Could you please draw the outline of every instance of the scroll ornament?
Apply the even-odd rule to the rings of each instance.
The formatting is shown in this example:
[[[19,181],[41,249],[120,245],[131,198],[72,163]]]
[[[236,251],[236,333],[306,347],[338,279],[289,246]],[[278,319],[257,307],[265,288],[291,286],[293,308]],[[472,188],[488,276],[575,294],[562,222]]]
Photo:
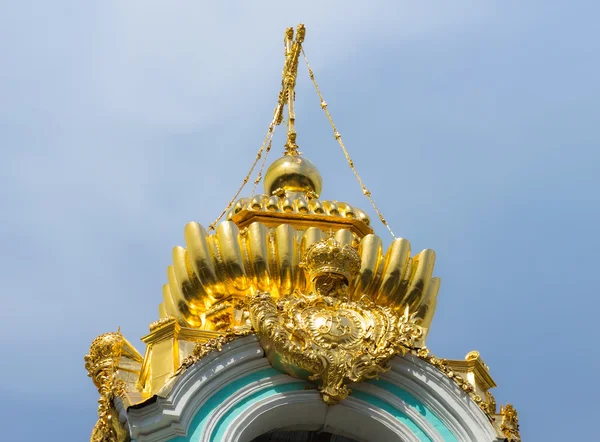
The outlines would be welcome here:
[[[423,332],[406,309],[403,315],[399,315],[386,306],[377,305],[365,295],[356,302],[348,298],[348,283],[360,270],[360,257],[352,245],[341,246],[332,236],[315,243],[307,249],[301,264],[307,274],[310,285],[309,294],[297,292],[276,301],[267,293],[258,293],[249,300],[250,319],[272,364],[281,364],[291,372],[309,371],[309,380],[320,382],[319,389],[325,402],[333,405],[351,394],[347,384],[373,378],[390,368],[386,364],[395,354],[405,354],[422,338]]]

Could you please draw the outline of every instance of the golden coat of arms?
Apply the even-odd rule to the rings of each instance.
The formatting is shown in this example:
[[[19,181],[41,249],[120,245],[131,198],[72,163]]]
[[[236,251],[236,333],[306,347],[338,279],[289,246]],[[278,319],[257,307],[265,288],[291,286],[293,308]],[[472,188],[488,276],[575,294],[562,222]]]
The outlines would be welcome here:
[[[311,380],[320,381],[319,388],[325,401],[332,404],[344,399],[350,392],[347,384],[375,377],[381,372],[386,370],[386,364],[390,358],[399,353],[403,354],[420,341],[424,330],[413,322],[408,310],[402,315],[393,312],[389,307],[377,305],[365,294],[358,299],[350,299],[348,286],[360,269],[360,257],[352,245],[341,246],[332,236],[315,243],[306,250],[301,265],[307,273],[308,294],[296,292],[275,302],[268,293],[258,293],[249,300],[250,319],[253,327],[259,334],[267,355],[274,366],[296,376],[306,376]]]

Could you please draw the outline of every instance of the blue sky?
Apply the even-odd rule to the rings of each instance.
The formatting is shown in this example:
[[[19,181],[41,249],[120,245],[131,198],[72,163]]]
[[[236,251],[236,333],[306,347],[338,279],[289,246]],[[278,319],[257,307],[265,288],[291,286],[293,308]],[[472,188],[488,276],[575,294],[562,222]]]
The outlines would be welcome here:
[[[94,336],[118,328],[142,350],[140,339],[155,318],[172,246],[183,245],[183,226],[194,219],[207,227],[224,207],[238,187],[265,135],[280,85],[283,29],[303,21],[307,25],[306,51],[338,127],[363,178],[396,234],[411,240],[414,252],[431,247],[437,252],[436,275],[443,279],[429,344],[435,355],[457,359],[478,348],[499,386],[494,392],[499,403],[512,402],[519,412],[525,441],[585,440],[590,435],[599,389],[595,377],[600,369],[595,322],[600,305],[596,293],[600,214],[598,190],[600,73],[599,3],[582,1],[280,2],[120,1],[56,2],[3,2],[0,11],[0,221],[2,300],[0,385],[3,440],[86,441],[96,418],[96,391],[85,373],[83,359]],[[298,145],[319,166],[324,178],[323,198],[342,200],[369,209],[329,129],[305,70],[301,66],[297,97]],[[284,141],[280,129],[274,144],[278,152]],[[378,233],[389,241],[386,230],[378,225]]]

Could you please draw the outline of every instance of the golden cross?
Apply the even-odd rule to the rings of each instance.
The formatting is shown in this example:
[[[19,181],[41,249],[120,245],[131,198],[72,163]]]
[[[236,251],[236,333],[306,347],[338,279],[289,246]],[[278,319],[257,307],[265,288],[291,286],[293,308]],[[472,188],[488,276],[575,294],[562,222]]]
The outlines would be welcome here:
[[[285,61],[282,76],[282,90],[280,96],[280,113],[277,119],[277,124],[280,124],[282,119],[282,110],[283,106],[287,101],[288,111],[288,126],[285,155],[295,156],[300,154],[296,142],[294,103],[295,95],[295,88],[298,69],[298,61],[305,35],[305,29],[304,24],[299,24],[296,31],[296,38],[294,41],[294,31],[292,27],[286,29],[284,38],[285,52]]]

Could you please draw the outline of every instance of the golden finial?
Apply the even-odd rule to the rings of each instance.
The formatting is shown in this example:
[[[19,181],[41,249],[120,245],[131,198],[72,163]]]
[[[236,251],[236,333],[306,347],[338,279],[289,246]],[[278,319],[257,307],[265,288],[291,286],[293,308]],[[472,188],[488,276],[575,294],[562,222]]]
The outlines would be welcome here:
[[[266,195],[286,195],[297,192],[305,194],[308,198],[319,197],[322,187],[322,178],[317,168],[311,161],[304,157],[286,152],[284,156],[278,159],[271,164],[266,173],[264,179],[264,187]]]
[[[284,155],[295,156],[300,155],[296,141],[294,101],[295,97],[295,88],[298,70],[298,64],[299,56],[302,51],[302,45],[306,32],[304,24],[299,24],[296,31],[296,38],[294,41],[294,31],[291,27],[286,29],[284,38],[285,52],[285,61],[282,76],[282,97],[284,102],[287,102],[288,110],[288,129]],[[277,119],[279,125],[282,120],[282,114]]]
[[[314,85],[320,100],[320,106],[324,111],[332,127],[335,137],[343,151],[348,164],[356,177],[362,189],[363,193],[369,200],[380,220],[395,239],[395,236],[359,175],[345,147],[340,134],[333,122],[328,107],[316,82],[314,73],[308,62],[302,46],[306,32],[304,24],[299,24],[294,37],[294,31],[292,27],[286,29],[284,36],[285,60],[282,75],[282,85],[272,120],[264,140],[249,171],[235,194],[228,204],[215,221],[208,226],[208,231],[214,231],[221,218],[230,210],[250,178],[259,161],[263,160],[257,177],[254,181],[253,195],[258,184],[263,177],[263,170],[266,163],[266,157],[271,148],[271,143],[275,128],[283,122],[283,110],[286,104],[288,108],[288,126],[287,139],[285,145],[284,157],[277,160],[270,166],[264,177],[265,194],[280,196],[292,193],[303,193],[310,199],[319,197],[322,184],[322,178],[316,167],[309,161],[301,156],[296,141],[294,101],[299,57],[302,52],[306,63],[309,75]]]
[[[295,117],[294,105],[295,95],[295,88],[298,71],[298,62],[306,32],[304,24],[298,24],[294,38],[294,31],[292,27],[287,28],[284,35],[285,59],[282,75],[282,86],[276,111],[275,119],[277,126],[283,122],[283,108],[287,103],[288,111],[288,128],[284,156],[271,164],[264,178],[265,192],[269,195],[283,195],[289,192],[302,192],[317,198],[321,192],[322,179],[316,167],[308,160],[301,157],[296,142]]]

